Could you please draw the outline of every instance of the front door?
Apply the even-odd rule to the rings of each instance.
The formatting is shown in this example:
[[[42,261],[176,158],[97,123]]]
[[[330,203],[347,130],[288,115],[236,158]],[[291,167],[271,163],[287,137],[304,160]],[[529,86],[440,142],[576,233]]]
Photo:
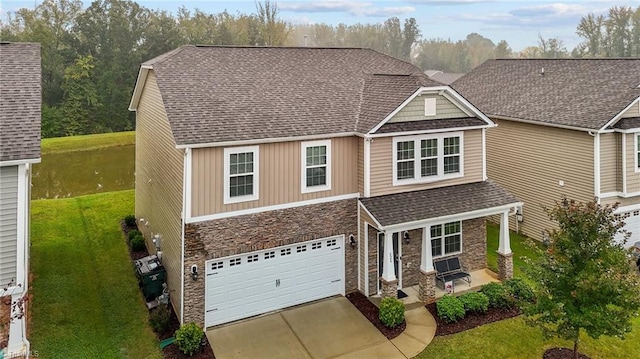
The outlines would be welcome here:
[[[402,266],[400,265],[401,259],[401,242],[399,239],[399,233],[395,232],[392,239],[393,248],[394,266],[396,277],[398,280],[398,288],[401,289],[401,282],[402,278],[401,271]],[[378,234],[378,278],[382,277],[383,268],[384,250],[384,233],[380,232]],[[379,279],[378,284],[378,294],[381,290],[381,283]]]

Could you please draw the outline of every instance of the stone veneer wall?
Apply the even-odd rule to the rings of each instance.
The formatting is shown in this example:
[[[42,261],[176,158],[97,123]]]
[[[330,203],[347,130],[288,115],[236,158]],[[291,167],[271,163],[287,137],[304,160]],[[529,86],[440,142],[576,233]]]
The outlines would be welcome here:
[[[211,259],[255,251],[337,235],[345,235],[345,289],[347,293],[357,290],[357,248],[350,247],[348,239],[350,234],[357,235],[357,199],[353,199],[279,210],[188,224],[185,228],[185,273],[189,273],[190,267],[195,263],[201,270],[201,277],[195,282],[187,274],[184,284],[184,321],[204,325],[205,279],[205,261]]]
[[[478,218],[474,219],[463,221],[462,228],[462,252],[460,255],[460,259],[461,263],[467,270],[472,271],[483,269],[487,267],[486,260],[486,223],[485,218]]]
[[[420,275],[421,252],[422,246],[422,229],[417,229],[415,230],[408,231],[410,239],[408,245],[402,238],[402,233],[399,233],[399,237],[402,243],[401,245],[402,249],[402,286],[407,287],[416,285],[419,283]]]
[[[368,269],[369,291],[368,296],[377,295],[379,277],[378,272],[378,239],[377,235],[378,233],[377,229],[373,227],[368,227],[368,263],[369,267]]]

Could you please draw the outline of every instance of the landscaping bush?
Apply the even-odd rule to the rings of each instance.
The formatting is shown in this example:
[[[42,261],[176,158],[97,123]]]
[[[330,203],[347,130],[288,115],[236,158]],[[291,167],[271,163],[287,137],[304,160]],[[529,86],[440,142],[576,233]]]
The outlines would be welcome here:
[[[458,298],[450,295],[446,295],[436,302],[437,313],[439,318],[448,323],[455,322],[465,317],[465,310],[463,302]]]
[[[379,318],[386,327],[393,328],[400,324],[404,321],[404,312],[405,308],[403,303],[399,300],[391,297],[386,298],[382,299],[379,310]]]
[[[169,329],[170,325],[171,317],[170,312],[167,305],[162,305],[150,312],[149,319],[149,323],[154,332],[159,333],[164,333]]]
[[[124,219],[125,225],[128,227],[134,227],[136,224],[136,219],[134,215],[126,215]]]
[[[142,236],[141,232],[137,230],[132,230],[128,232],[128,240],[131,242],[133,239],[134,238],[138,236]]]
[[[136,252],[143,251],[145,248],[145,243],[144,238],[140,235],[133,238],[130,243],[131,243],[131,247],[132,251]]]
[[[511,296],[518,300],[528,302],[533,302],[534,298],[534,294],[532,289],[530,285],[522,279],[518,278],[514,278],[507,280],[504,284],[508,289]]]
[[[187,324],[183,324],[175,333],[175,342],[180,350],[185,354],[191,356],[199,351],[201,347],[201,343],[204,333],[202,329],[195,323],[189,323]]]
[[[483,286],[480,292],[484,294],[488,297],[489,301],[489,306],[496,308],[510,308],[514,306],[515,302],[509,291],[507,287],[499,283],[492,282],[487,284]]]
[[[459,297],[464,306],[465,312],[470,313],[486,313],[488,309],[489,305],[489,298],[485,294],[478,292],[472,292],[464,294]]]

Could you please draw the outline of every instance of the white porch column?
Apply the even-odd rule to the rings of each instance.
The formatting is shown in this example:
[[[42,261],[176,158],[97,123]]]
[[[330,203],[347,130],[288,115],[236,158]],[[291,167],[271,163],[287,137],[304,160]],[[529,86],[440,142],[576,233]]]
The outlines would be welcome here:
[[[508,210],[501,214],[500,226],[499,243],[498,253],[505,255],[511,254],[512,252],[510,246],[509,224],[509,220],[508,216],[509,212]]]
[[[382,280],[389,282],[397,280],[396,276],[394,264],[393,245],[393,234],[386,231],[384,233],[384,246],[383,265]]]
[[[421,264],[420,268],[423,272],[428,273],[434,270],[433,264],[431,246],[428,238],[428,234],[429,226],[423,228],[422,233]]]
[[[26,317],[22,316],[23,317],[13,319],[9,324],[9,337],[7,349],[9,357],[17,357],[25,354],[29,349],[29,343],[26,339],[26,325],[25,327]],[[11,318],[20,314],[18,309],[13,305],[22,297],[22,293],[23,292],[11,295],[12,304],[11,307]]]

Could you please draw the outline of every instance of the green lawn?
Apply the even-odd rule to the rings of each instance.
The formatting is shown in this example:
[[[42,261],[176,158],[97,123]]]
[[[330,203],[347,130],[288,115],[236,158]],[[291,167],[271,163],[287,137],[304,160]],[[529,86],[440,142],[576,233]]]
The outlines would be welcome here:
[[[449,359],[464,358],[505,358],[540,359],[545,350],[552,347],[560,347],[573,348],[573,343],[556,339],[547,341],[543,340],[540,330],[525,324],[522,317],[518,317],[486,325],[457,334],[441,337],[436,337],[428,347],[415,358],[422,359],[441,357]],[[638,358],[640,347],[640,318],[634,318],[634,330],[623,340],[606,337],[594,340],[585,335],[581,341],[579,351],[594,359],[601,358]],[[511,232],[511,246],[514,253],[514,272],[517,277],[523,277],[521,267],[526,264],[519,257],[524,256],[534,257],[532,252],[522,243],[526,238]],[[498,247],[499,227],[494,225],[488,225],[487,231],[488,253],[488,265],[492,270],[497,270],[496,257],[495,251]]]
[[[131,145],[135,144],[135,131],[130,131],[128,132],[120,132],[99,134],[78,136],[53,138],[43,139],[41,149],[43,154],[59,153],[72,151],[89,150],[107,147]]]
[[[33,350],[38,352],[39,356],[49,358],[161,358],[156,338],[147,324],[147,311],[137,285],[128,253],[120,229],[119,220],[134,211],[134,192],[130,190],[56,200],[38,200],[32,202],[31,271],[33,275],[31,311],[32,324],[30,338]]]

